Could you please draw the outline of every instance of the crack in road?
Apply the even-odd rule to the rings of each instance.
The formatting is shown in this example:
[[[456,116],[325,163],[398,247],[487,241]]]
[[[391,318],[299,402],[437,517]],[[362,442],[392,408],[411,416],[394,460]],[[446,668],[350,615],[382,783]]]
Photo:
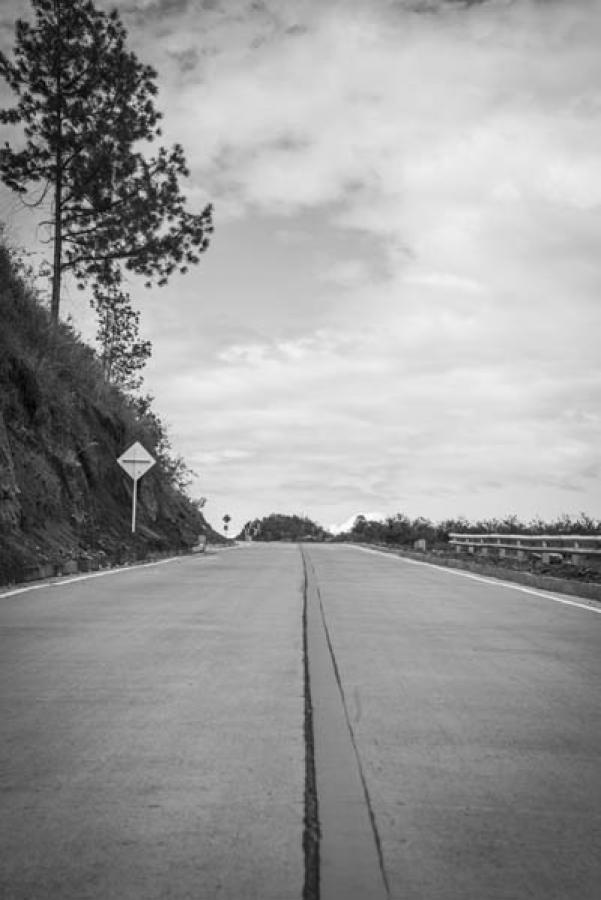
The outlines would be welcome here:
[[[305,728],[310,721],[310,734],[305,733],[307,748],[307,765],[305,823],[306,892],[310,888],[315,892],[304,894],[305,900],[363,900],[366,896],[373,900],[387,900],[390,895],[379,833],[351,720],[340,671],[334,650],[315,571],[307,550],[300,545],[304,571],[304,597],[303,620],[305,664]],[[309,834],[308,825],[317,815],[316,826]],[[312,854],[307,856],[307,846],[311,846]]]

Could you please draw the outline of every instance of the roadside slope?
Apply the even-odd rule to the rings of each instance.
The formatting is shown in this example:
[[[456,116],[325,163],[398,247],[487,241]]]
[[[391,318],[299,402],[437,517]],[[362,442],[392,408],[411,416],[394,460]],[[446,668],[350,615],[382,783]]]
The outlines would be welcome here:
[[[53,329],[48,313],[16,273],[8,251],[0,245],[0,490],[0,584],[24,580],[41,565],[60,566],[70,561],[91,565],[143,557],[150,551],[177,552],[193,545],[202,531],[216,537],[181,486],[181,461],[172,457],[164,428],[146,399],[135,399],[106,382],[92,348],[82,342],[69,326],[63,323]],[[159,462],[140,482],[138,532],[134,541],[130,532],[131,483],[115,462],[117,457],[135,440],[140,440]]]

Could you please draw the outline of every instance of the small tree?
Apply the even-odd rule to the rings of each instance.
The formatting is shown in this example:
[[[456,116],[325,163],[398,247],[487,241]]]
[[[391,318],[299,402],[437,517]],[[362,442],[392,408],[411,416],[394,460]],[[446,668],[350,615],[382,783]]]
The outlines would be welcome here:
[[[116,286],[103,290],[97,285],[94,292],[93,305],[97,312],[99,324],[96,339],[101,348],[100,357],[105,377],[109,381],[126,389],[133,390],[139,388],[142,382],[141,370],[151,356],[152,346],[150,341],[140,341],[139,336],[139,313],[132,308],[129,296]]]
[[[161,134],[159,123],[161,116],[154,106],[156,72],[125,48],[127,33],[116,10],[108,14],[96,9],[90,0],[31,0],[36,17],[33,25],[18,19],[13,62],[0,52],[0,73],[18,98],[15,108],[0,110],[0,122],[23,126],[24,147],[15,151],[7,142],[0,152],[0,179],[21,196],[36,185],[40,192],[30,205],[44,207],[48,194],[52,200],[52,215],[42,223],[50,228],[53,247],[51,313],[54,321],[58,321],[62,273],[71,271],[81,287],[92,277],[103,281],[118,263],[163,285],[175,269],[185,271],[188,264],[197,263],[213,229],[210,205],[197,215],[186,211],[178,179],[189,175],[182,147],[176,143],[170,150],[160,147],[154,157],[147,157],[136,148],[141,141],[153,141]]]

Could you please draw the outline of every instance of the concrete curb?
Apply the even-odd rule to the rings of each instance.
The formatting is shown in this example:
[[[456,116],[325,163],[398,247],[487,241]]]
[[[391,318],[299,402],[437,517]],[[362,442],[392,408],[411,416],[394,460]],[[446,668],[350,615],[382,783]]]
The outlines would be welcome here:
[[[108,570],[146,564],[177,556],[198,555],[202,551],[192,548],[188,550],[174,550],[162,552],[149,552],[145,557],[136,559],[129,559],[125,556],[113,559],[102,559],[95,557],[76,559],[69,559],[59,563],[43,563],[24,568],[22,576],[19,580],[0,583],[0,597],[4,591],[27,586],[31,584],[72,575]],[[217,545],[206,545],[211,547]]]
[[[402,557],[442,567],[457,569],[500,580],[513,582],[553,593],[558,593],[585,599],[592,601],[596,605],[601,604],[601,584],[558,578],[494,566],[489,566],[466,560],[462,560],[439,556],[435,554],[426,552],[414,552],[377,544],[357,544],[362,547],[376,549]]]

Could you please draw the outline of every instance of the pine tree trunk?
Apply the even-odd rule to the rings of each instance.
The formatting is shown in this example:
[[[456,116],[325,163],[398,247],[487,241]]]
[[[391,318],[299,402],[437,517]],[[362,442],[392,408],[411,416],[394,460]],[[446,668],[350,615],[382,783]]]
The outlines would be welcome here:
[[[55,191],[54,232],[54,252],[52,282],[51,318],[54,323],[58,323],[60,302],[61,284],[62,237],[62,211],[61,207],[62,197],[62,182],[59,158],[59,153],[57,150],[57,177]]]
[[[54,226],[53,238],[54,244],[51,307],[51,321],[57,325],[59,318],[61,287],[62,252],[62,183],[63,179],[62,156],[62,117],[61,40],[60,1],[54,5],[57,13],[58,35],[58,45],[55,60],[56,93],[57,107],[57,122],[55,156]]]

